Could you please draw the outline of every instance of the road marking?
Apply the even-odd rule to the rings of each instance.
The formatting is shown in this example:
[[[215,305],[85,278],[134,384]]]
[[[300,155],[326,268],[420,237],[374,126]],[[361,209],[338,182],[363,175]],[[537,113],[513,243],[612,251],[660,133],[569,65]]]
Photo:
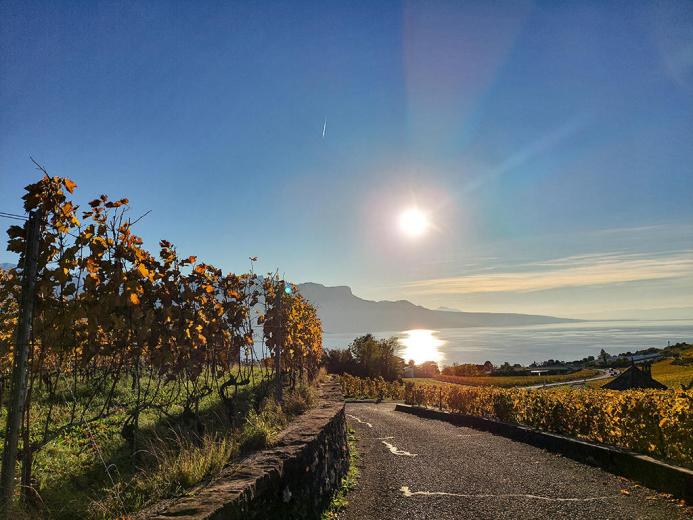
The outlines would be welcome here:
[[[416,457],[418,455],[400,449],[384,440],[380,441],[389,449],[389,451],[395,455],[402,456]]]
[[[375,440],[387,440],[395,438],[392,436],[387,436],[387,437],[378,438]]]
[[[355,416],[350,414],[345,414],[349,417],[353,419],[362,424],[364,424],[368,426],[370,428],[372,428],[372,424],[361,419]]]
[[[432,496],[436,495],[445,496],[452,496],[466,498],[525,498],[538,500],[564,502],[583,502],[603,500],[617,498],[621,498],[620,495],[580,498],[570,498],[550,497],[538,495],[526,494],[465,494],[442,492],[420,491],[412,492],[408,486],[402,486],[400,489],[404,497],[410,497],[416,495]]]

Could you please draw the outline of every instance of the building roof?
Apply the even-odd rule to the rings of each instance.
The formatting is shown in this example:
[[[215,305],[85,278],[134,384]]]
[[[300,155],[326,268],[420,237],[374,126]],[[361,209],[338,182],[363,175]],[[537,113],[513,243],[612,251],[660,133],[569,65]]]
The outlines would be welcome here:
[[[615,390],[640,389],[667,389],[666,386],[652,378],[648,371],[642,370],[636,366],[632,365],[613,380],[601,388]]]

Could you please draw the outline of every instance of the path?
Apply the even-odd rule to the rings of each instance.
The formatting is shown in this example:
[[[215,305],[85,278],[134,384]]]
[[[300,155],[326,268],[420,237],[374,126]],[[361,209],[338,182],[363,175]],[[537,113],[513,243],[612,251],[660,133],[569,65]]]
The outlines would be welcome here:
[[[674,503],[661,498],[653,491],[600,470],[525,444],[487,433],[394,411],[394,404],[348,403],[346,409],[350,426],[356,431],[361,459],[361,475],[358,485],[348,496],[349,504],[338,517],[345,520],[382,519],[461,519],[589,519],[660,519],[675,520],[687,518],[686,511]]]

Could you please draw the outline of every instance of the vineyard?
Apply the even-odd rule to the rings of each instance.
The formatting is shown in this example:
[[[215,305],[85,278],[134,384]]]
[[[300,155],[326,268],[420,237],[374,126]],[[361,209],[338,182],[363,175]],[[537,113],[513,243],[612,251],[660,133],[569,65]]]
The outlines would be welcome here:
[[[378,378],[362,378],[343,373],[340,377],[343,394],[348,397],[358,399],[377,399],[404,400],[404,385],[396,381],[389,382],[380,377]]]
[[[24,511],[40,510],[49,517],[112,517],[138,508],[153,498],[179,491],[212,474],[236,454],[265,444],[273,432],[310,403],[312,391],[304,382],[317,379],[322,349],[322,328],[315,310],[294,288],[273,275],[260,277],[251,270],[244,274],[227,273],[192,256],[181,256],[172,243],[162,239],[158,256],[147,251],[133,229],[139,219],[129,218],[129,199],[110,200],[105,194],[91,201],[82,213],[71,198],[77,186],[71,179],[45,176],[25,188],[24,208],[38,224],[35,286],[28,302],[26,279],[31,260],[30,223],[9,227],[8,249],[19,255],[18,267],[0,272],[0,428],[7,456],[12,435],[19,435],[18,463],[3,460],[3,493],[13,500],[19,496]],[[27,304],[33,309],[26,355],[26,391],[19,408],[12,399],[23,347],[17,331]],[[7,427],[19,413],[19,432]],[[13,493],[15,475],[19,484]]]
[[[458,384],[472,386],[495,386],[504,387],[525,386],[564,382],[573,381],[577,381],[598,375],[600,371],[593,369],[583,369],[572,373],[567,374],[536,376],[463,376],[441,375],[435,376],[435,380],[440,382]]]
[[[585,389],[569,389],[559,392],[493,387],[477,387],[458,385],[422,385],[410,383],[403,385],[376,380],[362,380],[349,376],[342,376],[342,385],[346,395],[357,397],[403,399],[407,404],[439,408],[453,412],[535,427],[547,431],[620,447],[693,468],[693,391],[670,390],[664,391],[648,390],[613,391]]]

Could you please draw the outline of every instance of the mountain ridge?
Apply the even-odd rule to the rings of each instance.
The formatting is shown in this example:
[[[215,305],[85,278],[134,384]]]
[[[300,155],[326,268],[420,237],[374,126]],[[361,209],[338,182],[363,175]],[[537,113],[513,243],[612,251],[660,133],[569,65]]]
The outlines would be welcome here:
[[[407,300],[387,301],[377,301],[367,300],[354,295],[350,287],[346,286],[329,287],[315,282],[308,282],[297,285],[299,292],[317,308],[326,333],[358,333],[428,328],[429,329],[456,328],[483,326],[513,326],[578,322],[582,320],[549,316],[512,313],[469,312],[457,310],[433,310],[413,303]]]

